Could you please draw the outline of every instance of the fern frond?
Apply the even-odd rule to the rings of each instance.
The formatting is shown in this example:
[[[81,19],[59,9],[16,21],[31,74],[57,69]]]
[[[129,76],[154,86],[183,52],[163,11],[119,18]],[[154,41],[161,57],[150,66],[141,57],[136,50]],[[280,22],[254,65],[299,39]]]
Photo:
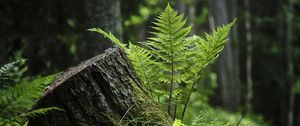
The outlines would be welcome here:
[[[42,108],[30,111],[30,112],[23,113],[21,116],[29,118],[27,117],[38,117],[44,115],[45,115],[51,111],[65,111],[63,109],[56,107],[50,107],[46,108]]]
[[[186,39],[189,41],[194,41],[195,47],[190,49],[190,55],[193,57],[190,63],[190,66],[187,73],[188,73],[187,77],[187,81],[194,82],[196,82],[200,77],[200,73],[207,65],[211,63],[216,59],[226,43],[228,34],[229,34],[230,30],[230,29],[234,24],[237,21],[235,20],[229,24],[217,27],[217,29],[213,30],[212,34],[209,34],[205,33],[205,37],[204,38],[195,35]],[[192,79],[194,80],[189,80]]]
[[[105,37],[106,37],[112,41],[112,42],[120,47],[125,50],[127,49],[126,46],[126,44],[124,44],[118,39],[110,32],[108,33],[99,28],[92,28],[87,30],[90,31],[98,33],[104,36]]]
[[[23,60],[19,60],[6,64],[1,67],[0,68],[0,77],[12,71],[13,71],[14,67],[16,67],[18,64],[23,63],[27,60],[24,59]]]
[[[39,78],[30,82],[26,81],[24,81],[20,83],[6,89],[2,89],[0,92],[0,118],[8,119],[15,118],[22,113],[23,113],[34,104],[35,100],[40,97],[42,93],[44,88],[47,84],[51,83],[54,78],[54,75],[50,75],[50,76]]]
[[[7,80],[11,80],[12,78],[16,76],[21,76],[17,73],[21,73],[21,74],[27,69],[21,70],[20,71],[20,67],[24,65],[22,64],[24,64],[26,60],[24,59],[20,59],[22,60],[19,60],[6,64],[1,67],[0,68],[0,83],[2,83],[2,85],[3,85],[4,82],[3,81]],[[0,87],[4,88],[3,87],[3,86],[1,86]]]
[[[149,50],[133,44],[130,41],[129,43],[129,47],[126,53],[127,53],[128,57],[133,65],[134,69],[135,70],[137,74],[149,90],[152,91],[152,86],[153,86],[155,82],[155,78],[157,78],[157,73],[156,75],[153,71],[155,70],[155,62],[156,61],[152,60],[152,55],[150,51]]]
[[[225,44],[226,44],[228,34],[229,34],[231,27],[235,24],[236,20],[235,20],[229,24],[217,27],[217,29],[213,31],[212,35],[206,34],[205,39],[202,39],[201,36],[195,44],[201,52],[199,56],[200,56],[198,60],[202,60],[202,67],[204,67],[215,60],[218,56],[218,55],[222,50],[223,49]]]
[[[169,80],[171,81],[172,76],[179,72],[179,70],[185,69],[186,65],[184,59],[186,59],[185,51],[187,48],[187,44],[185,44],[183,40],[184,40],[187,34],[189,34],[190,30],[191,30],[191,26],[187,27],[184,27],[186,20],[183,20],[183,15],[177,15],[177,12],[175,11],[168,5],[162,13],[157,17],[156,22],[154,22],[154,24],[153,28],[158,31],[153,32],[151,33],[155,36],[147,39],[151,40],[145,43],[145,44],[151,47],[152,51],[156,58],[162,62],[163,62],[160,66],[163,70],[167,71],[173,74],[168,74],[166,75],[170,75]]]
[[[154,56],[160,63],[157,64],[162,71],[162,75],[159,80],[163,83],[169,85],[169,114],[173,95],[173,90],[176,89],[175,84],[178,84],[185,80],[182,75],[188,66],[186,59],[188,60],[186,52],[190,43],[186,43],[189,41],[185,41],[186,36],[188,35],[192,27],[190,26],[185,27],[186,20],[183,20],[183,15],[178,15],[176,11],[172,9],[170,5],[168,4],[164,11],[157,17],[153,27],[156,31],[151,33],[155,36],[147,39],[150,40],[144,44],[152,49],[151,52],[156,56]]]

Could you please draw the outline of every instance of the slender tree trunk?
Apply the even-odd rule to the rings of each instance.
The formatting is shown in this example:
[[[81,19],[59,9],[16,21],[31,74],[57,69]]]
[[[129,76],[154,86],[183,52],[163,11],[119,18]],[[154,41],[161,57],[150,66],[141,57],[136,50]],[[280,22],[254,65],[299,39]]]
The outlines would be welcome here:
[[[277,19],[276,19],[278,22],[278,38],[281,43],[280,44],[283,48],[286,44],[286,23],[284,7],[283,5],[285,5],[285,0],[279,0],[276,8],[278,8],[278,12]],[[283,93],[286,95],[281,95],[279,100],[280,102],[280,120],[277,121],[281,123],[279,124],[287,124],[287,109],[286,109],[288,104],[287,103],[287,97],[286,92]],[[279,82],[279,87],[281,91],[287,91],[286,81],[279,76],[281,75],[278,75],[277,80],[278,84]],[[283,60],[285,60],[285,53],[284,53],[280,56],[282,56]],[[282,70],[284,73],[283,75],[286,75],[285,72],[285,69],[282,69]],[[285,50],[284,48],[283,50]],[[285,67],[284,65],[283,67]]]
[[[189,25],[195,25],[196,16],[196,0],[190,0],[187,4],[188,6],[187,11],[189,18],[188,16],[189,21],[189,23],[188,21]],[[190,34],[191,32],[191,34],[195,34],[195,28],[197,27],[194,26],[191,30]]]
[[[294,102],[295,96],[293,92],[294,74],[294,66],[292,57],[293,51],[292,45],[293,29],[293,21],[292,23],[293,15],[293,7],[292,9],[293,0],[289,0],[288,3],[288,8],[286,20],[286,29],[287,27],[286,34],[287,39],[286,42],[286,63],[287,67],[286,76],[287,77],[286,80],[289,91],[289,99],[288,114],[288,118],[287,125],[289,126],[293,126],[294,118]]]
[[[240,93],[239,84],[237,80],[236,67],[235,65],[234,67],[235,62],[234,57],[231,38],[230,38],[228,42],[228,44],[226,44],[217,61],[217,68],[218,82],[221,93],[222,100],[222,104],[227,108],[232,109],[236,109],[236,107],[240,104],[239,91]],[[228,16],[226,4],[226,0],[208,0],[209,4],[209,13],[213,16],[209,16],[210,25],[212,29],[220,25],[227,24],[228,22]]]
[[[175,2],[175,6],[174,6],[176,10],[180,13],[184,14],[186,11],[186,7],[185,3],[181,0],[176,0]],[[186,15],[186,14],[185,13],[185,15]]]
[[[250,0],[244,0],[245,12],[245,21],[246,39],[246,81],[247,87],[246,104],[245,102],[247,111],[251,111],[252,107],[253,91],[253,87],[252,70],[252,41],[251,24],[251,19],[250,4]]]
[[[57,106],[65,111],[53,111],[45,115],[29,118],[29,125],[34,126],[97,126],[128,125],[172,125],[172,119],[150,96],[148,91],[143,86],[143,85],[137,77],[131,65],[124,52],[119,48],[110,48],[104,53],[86,61],[75,67],[71,68],[59,75],[50,87],[45,91],[44,95],[37,103],[33,109]]]
[[[237,83],[236,87],[237,89],[241,89],[240,80],[240,64],[239,59],[240,61],[239,54],[240,56],[239,45],[239,38],[238,29],[239,23],[238,23],[234,25],[231,31],[230,37],[232,42],[233,53],[234,59],[235,73],[236,75],[234,76],[238,78],[234,79],[238,82],[235,83]],[[230,18],[228,19],[232,20],[236,18],[238,18],[238,1],[236,0],[229,0],[227,6],[228,4],[229,16]],[[237,95],[240,96],[241,96],[241,90],[239,90],[238,92],[237,90]]]

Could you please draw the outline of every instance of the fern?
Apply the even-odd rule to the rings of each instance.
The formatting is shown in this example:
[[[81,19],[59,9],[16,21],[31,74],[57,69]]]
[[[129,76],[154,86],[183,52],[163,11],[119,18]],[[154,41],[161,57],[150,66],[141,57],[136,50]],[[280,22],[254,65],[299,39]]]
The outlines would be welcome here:
[[[16,84],[11,84],[11,82],[1,81],[0,98],[0,125],[17,125],[26,124],[26,118],[45,114],[51,110],[60,110],[59,108],[53,107],[47,108],[43,108],[27,112],[32,106],[39,97],[41,96],[45,86],[52,82],[54,75],[49,75],[51,76],[43,77],[30,81],[24,80]],[[14,62],[6,64],[0,68],[0,80],[4,80],[9,79],[15,80],[16,75],[21,76],[17,74],[22,74],[25,69],[19,69],[25,62],[25,60],[19,60]]]
[[[25,59],[22,59],[6,64],[1,67],[0,68],[0,89],[7,88],[5,87],[11,86],[9,85],[14,83],[12,82],[19,82],[23,73],[27,70],[27,67],[24,65],[26,60]]]
[[[188,59],[186,51],[191,43],[188,41],[184,41],[187,34],[188,35],[191,29],[191,26],[187,27],[184,27],[186,20],[183,20],[183,15],[178,16],[176,12],[168,5],[165,10],[165,11],[160,14],[154,23],[157,26],[152,26],[157,32],[150,32],[155,36],[148,39],[151,41],[147,41],[146,45],[152,48],[151,52],[158,58],[156,59],[160,61],[158,65],[163,73],[159,80],[164,83],[169,85],[169,96],[168,109],[169,115],[171,112],[171,105],[175,83],[181,83],[184,79],[182,75],[183,71],[187,68],[188,65],[186,61]]]
[[[124,44],[111,33],[110,32],[108,33],[102,30],[103,29],[95,28],[90,28],[92,29],[87,29],[89,30],[87,31],[96,32],[103,35],[103,36],[108,38],[115,44],[119,46],[123,49],[126,49],[126,44]]]
[[[189,98],[193,90],[194,85],[198,82],[202,70],[216,59],[223,48],[225,44],[231,27],[234,25],[235,21],[227,25],[217,27],[217,29],[212,31],[212,34],[205,33],[204,38],[196,35],[188,36],[192,27],[190,26],[185,26],[187,19],[183,19],[183,15],[178,15],[176,11],[172,9],[168,4],[164,11],[157,17],[152,28],[156,31],[152,32],[153,37],[148,38],[146,42],[141,43],[137,45],[130,43],[127,45],[123,43],[110,33],[105,32],[98,28],[89,29],[90,31],[97,32],[110,39],[115,44],[124,49],[128,57],[131,61],[137,74],[151,92],[156,92],[163,93],[168,96],[168,110],[169,114],[174,113],[174,118],[176,118],[176,108],[178,100],[183,101],[184,107],[182,118],[183,119]],[[170,110],[173,102],[175,102],[174,110]]]
[[[43,91],[44,87],[52,81],[54,77],[54,75],[53,75],[42,78],[39,78],[30,82],[28,81],[23,81],[20,83],[6,89],[2,89],[0,92],[0,113],[2,121],[8,121],[13,119],[14,120],[22,122],[22,118],[20,116],[21,114],[26,112],[29,108],[30,109],[35,102],[36,99],[40,97]]]
[[[222,50],[226,42],[227,38],[229,32],[231,27],[233,26],[236,21],[235,19],[232,23],[219,27],[215,30],[213,30],[213,34],[211,35],[205,33],[205,38],[203,38],[199,36],[194,35],[194,36],[188,38],[187,41],[194,41],[195,46],[191,49],[189,50],[189,54],[193,56],[190,61],[193,61],[188,65],[190,66],[187,73],[188,73],[187,82],[188,84],[191,78],[191,83],[193,83],[200,78],[200,74],[201,70],[214,61],[218,56],[218,55]]]
[[[53,110],[58,111],[64,111],[64,110],[57,107],[50,107],[48,108],[42,108],[30,111],[30,112],[23,113],[21,116],[26,117],[38,117],[42,115],[45,115],[51,111],[55,111]]]
[[[154,65],[156,62],[152,60],[151,61],[152,55],[149,50],[143,48],[139,46],[129,43],[129,47],[127,50],[128,57],[131,61],[137,74],[147,87],[150,91],[152,93],[153,93],[152,91],[155,81],[157,78],[157,77],[153,71],[153,69],[154,71],[156,66]]]

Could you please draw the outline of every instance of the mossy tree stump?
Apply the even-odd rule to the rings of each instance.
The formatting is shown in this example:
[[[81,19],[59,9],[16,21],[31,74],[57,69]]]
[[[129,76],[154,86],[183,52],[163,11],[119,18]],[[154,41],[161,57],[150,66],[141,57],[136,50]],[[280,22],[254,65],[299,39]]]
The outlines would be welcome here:
[[[144,124],[155,125],[172,125],[172,120],[164,110],[149,96],[149,92],[144,88],[123,51],[118,47],[108,49],[105,53],[88,60],[75,67],[71,68],[59,75],[50,87],[45,91],[44,95],[32,109],[55,106],[65,110],[66,111],[50,111],[47,115],[31,118],[29,120],[29,125],[34,126],[97,126],[124,125]]]

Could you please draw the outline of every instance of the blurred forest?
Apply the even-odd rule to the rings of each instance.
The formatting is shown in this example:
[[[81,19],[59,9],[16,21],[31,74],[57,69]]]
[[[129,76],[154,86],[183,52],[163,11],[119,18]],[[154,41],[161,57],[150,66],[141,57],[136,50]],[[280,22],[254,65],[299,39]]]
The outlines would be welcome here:
[[[236,113],[238,118],[244,113],[275,126],[300,126],[300,69],[298,65],[300,61],[300,19],[300,0],[168,0],[51,0],[28,0],[24,1],[16,0],[0,0],[0,65],[4,64],[20,58],[27,59],[28,69],[23,76],[29,77],[56,73],[103,52],[108,48],[113,46],[109,40],[94,33],[88,32],[87,28],[98,27],[111,32],[123,41],[140,42],[150,35],[148,31],[152,31],[151,26],[155,16],[164,9],[168,2],[177,10],[188,18],[188,23],[193,25],[192,33],[203,35],[220,25],[227,24],[237,17],[237,22],[231,32],[228,43],[223,50],[216,62],[207,69],[197,89],[199,93],[194,95],[190,103],[187,118],[192,118],[196,112],[202,112],[200,102],[206,102],[211,106],[218,109],[226,110],[232,113]]]

